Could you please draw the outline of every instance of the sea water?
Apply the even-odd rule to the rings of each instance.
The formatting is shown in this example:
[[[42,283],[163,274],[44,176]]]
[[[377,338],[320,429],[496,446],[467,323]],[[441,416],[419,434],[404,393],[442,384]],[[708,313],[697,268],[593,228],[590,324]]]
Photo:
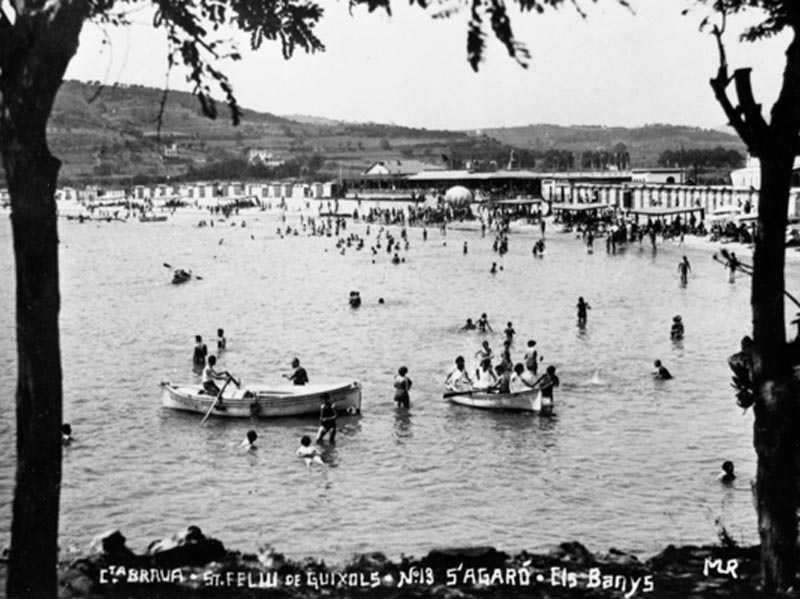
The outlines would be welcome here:
[[[64,372],[64,420],[72,424],[75,440],[64,452],[59,545],[66,551],[82,551],[95,533],[118,527],[137,551],[153,540],[193,524],[232,547],[249,552],[268,544],[293,557],[311,555],[335,561],[366,550],[419,555],[435,547],[491,544],[505,550],[540,549],[565,540],[578,540],[597,552],[615,547],[648,556],[670,543],[715,543],[718,517],[736,541],[756,542],[756,525],[749,484],[755,470],[751,415],[735,406],[726,360],[749,329],[749,278],[728,283],[708,252],[664,244],[656,251],[634,244],[612,256],[600,250],[590,255],[574,235],[548,229],[544,259],[530,253],[539,228],[514,228],[506,257],[500,259],[478,229],[438,231],[410,227],[404,264],[392,265],[385,241],[373,256],[379,226],[349,222],[345,232],[365,236],[365,249],[338,251],[334,237],[278,236],[277,227],[301,225],[295,212],[283,223],[276,212],[245,211],[213,227],[197,228],[208,213],[179,213],[165,223],[60,221],[62,359]],[[316,417],[253,421],[216,419],[161,409],[159,382],[198,382],[190,364],[195,334],[201,334],[212,352],[217,328],[224,328],[229,344],[219,363],[247,383],[280,382],[297,355],[312,381],[353,380],[363,384],[363,415],[340,417],[337,445],[322,447],[328,467],[308,467],[294,455],[301,435],[316,433]],[[555,396],[556,417],[486,412],[449,404],[442,399],[442,382],[458,354],[472,362],[483,338],[499,353],[507,321],[518,331],[511,353],[520,362],[528,339],[536,339],[543,366],[556,365],[562,383]],[[8,546],[15,463],[15,345],[13,255],[9,221],[0,222],[0,386],[5,389],[0,417],[0,546]],[[391,379],[403,364],[413,382],[410,412],[396,411]],[[732,489],[720,486],[716,478],[722,460],[734,460],[739,477]],[[458,332],[468,316],[474,319],[486,311],[494,333]],[[673,315],[682,314],[687,334],[679,344],[669,340]],[[236,447],[251,427],[258,432],[258,451],[243,453]],[[203,277],[175,286],[165,263]],[[575,304],[580,295],[591,305],[585,329],[577,328]],[[693,266],[688,285],[680,286],[677,263],[685,253]],[[675,379],[654,381],[652,360],[661,359]],[[364,304],[352,310],[347,301],[351,290],[359,290]],[[787,267],[790,281],[798,282],[796,263]],[[503,269],[491,276],[492,261]]]

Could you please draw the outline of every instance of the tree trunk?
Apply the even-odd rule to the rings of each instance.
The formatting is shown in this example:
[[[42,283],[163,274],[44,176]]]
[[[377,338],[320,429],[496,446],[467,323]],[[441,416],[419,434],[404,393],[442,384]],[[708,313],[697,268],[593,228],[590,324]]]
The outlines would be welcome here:
[[[12,203],[12,222],[16,263],[18,376],[16,395],[17,405],[17,467],[7,588],[9,598],[38,598],[53,597],[56,589],[56,571],[59,499],[61,471],[62,380],[58,320],[60,301],[59,294],[56,216],[54,194],[59,162],[50,156],[45,147],[20,146],[21,152],[12,160],[6,158],[4,135],[4,160]]]
[[[759,203],[759,222],[755,249],[751,301],[753,312],[753,331],[755,348],[754,369],[756,391],[754,433],[754,445],[758,459],[756,485],[763,585],[768,589],[787,589],[793,586],[796,567],[797,521],[796,457],[797,453],[797,427],[796,388],[786,350],[784,307],[785,230],[787,222],[788,201],[794,153],[792,147],[788,152],[776,147],[761,156],[761,195]]]
[[[16,4],[16,22],[2,21],[0,53],[0,149],[11,199],[11,216],[15,255],[18,380],[16,392],[17,414],[17,465],[7,585],[8,599],[55,599],[57,592],[58,524],[61,469],[62,380],[58,319],[60,310],[57,223],[55,192],[60,162],[49,154],[46,139],[46,125],[66,68],[77,49],[81,26],[91,6],[84,2],[51,2],[47,3]]]

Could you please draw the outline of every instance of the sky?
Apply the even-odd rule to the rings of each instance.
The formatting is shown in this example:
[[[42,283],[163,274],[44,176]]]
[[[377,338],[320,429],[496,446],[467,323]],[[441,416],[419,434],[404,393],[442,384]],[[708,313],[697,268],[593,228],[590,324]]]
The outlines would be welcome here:
[[[719,65],[714,37],[698,28],[708,9],[686,0],[630,0],[631,10],[611,0],[578,0],[587,16],[583,18],[567,3],[560,9],[543,14],[513,13],[512,22],[516,38],[525,44],[532,55],[527,70],[520,67],[496,41],[491,40],[478,74],[468,65],[466,53],[467,10],[448,19],[433,19],[430,12],[395,0],[392,16],[359,10],[350,15],[345,1],[319,0],[326,12],[316,31],[327,51],[309,56],[300,51],[288,62],[282,58],[279,43],[267,43],[257,52],[250,51],[247,39],[231,29],[220,36],[237,44],[244,58],[238,62],[226,61],[218,64],[230,78],[240,106],[281,115],[301,114],[349,121],[388,123],[432,129],[471,130],[532,124],[639,126],[654,122],[714,128],[726,124],[726,119],[707,84]],[[165,34],[152,26],[152,18],[144,9],[131,14],[133,24],[123,28],[86,24],[80,47],[67,72],[67,79],[98,80],[105,84],[128,83],[190,91],[183,70],[167,71]],[[756,12],[729,22],[725,39],[731,68],[753,67],[753,90],[767,117],[780,85],[788,35],[753,44],[738,42],[738,34],[759,16]]]

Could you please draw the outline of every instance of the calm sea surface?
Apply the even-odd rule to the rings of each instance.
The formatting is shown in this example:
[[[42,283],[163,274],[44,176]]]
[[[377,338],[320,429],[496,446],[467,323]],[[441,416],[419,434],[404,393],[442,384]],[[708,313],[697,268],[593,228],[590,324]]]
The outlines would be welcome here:
[[[60,223],[65,421],[71,422],[76,442],[64,451],[60,544],[65,550],[83,551],[93,535],[113,527],[122,530],[134,550],[192,523],[231,546],[248,552],[267,544],[294,557],[312,555],[343,562],[353,553],[374,550],[418,555],[439,546],[491,544],[506,550],[539,549],[564,540],[578,540],[597,552],[613,547],[648,556],[670,543],[714,543],[718,517],[738,541],[755,542],[756,525],[748,486],[756,468],[751,438],[752,417],[736,407],[725,360],[749,328],[749,280],[742,276],[732,285],[706,251],[685,251],[668,243],[654,252],[637,246],[608,257],[599,239],[593,256],[570,234],[548,233],[546,257],[532,257],[533,228],[511,233],[509,252],[501,261],[478,231],[449,229],[445,237],[432,228],[425,243],[420,229],[410,229],[406,263],[392,266],[385,250],[370,254],[379,227],[374,224],[363,251],[338,252],[334,238],[277,235],[280,218],[276,212],[247,212],[211,228],[195,227],[206,213],[181,213],[166,223]],[[220,363],[246,382],[278,382],[298,355],[313,382],[344,378],[363,382],[363,415],[341,418],[337,446],[323,449],[331,466],[308,468],[294,454],[301,435],[315,432],[316,418],[273,421],[223,421],[161,409],[159,381],[192,382],[191,358],[194,334],[202,334],[211,348],[217,327],[225,328],[229,346]],[[557,417],[481,412],[442,401],[442,381],[457,354],[472,357],[485,337],[499,354],[506,321],[518,330],[513,356],[520,360],[528,338],[536,339],[545,363],[557,365],[563,383],[556,396]],[[0,412],[0,548],[9,544],[14,467],[15,350],[13,257],[9,218],[0,218],[0,385],[5,391]],[[402,364],[413,381],[410,414],[395,411],[392,377]],[[465,319],[487,311],[496,333],[458,332]],[[173,287],[164,262],[192,270],[204,279]],[[715,480],[724,459],[735,461],[739,478],[734,489],[724,488]],[[575,303],[580,294],[592,305],[585,332],[576,328]],[[260,434],[256,455],[243,455],[236,447],[251,427]],[[670,342],[669,329],[674,314],[682,314],[687,336],[679,346]],[[676,379],[657,383],[650,375],[654,358],[661,358]],[[694,267],[687,287],[679,286],[677,263],[685,252]],[[359,290],[365,304],[353,311],[347,301],[350,290]],[[365,234],[365,225],[350,223],[345,233]],[[797,263],[789,263],[789,280],[798,283]],[[493,260],[504,267],[495,277],[488,273]],[[289,212],[287,224],[299,225],[299,214]]]

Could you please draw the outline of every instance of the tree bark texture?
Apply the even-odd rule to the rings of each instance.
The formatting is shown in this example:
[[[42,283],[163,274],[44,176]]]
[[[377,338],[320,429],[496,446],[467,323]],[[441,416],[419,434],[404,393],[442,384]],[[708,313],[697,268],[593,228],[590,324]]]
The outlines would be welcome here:
[[[61,468],[62,380],[58,319],[60,310],[57,221],[55,191],[60,162],[49,153],[46,140],[47,122],[67,65],[77,49],[80,30],[87,13],[83,2],[18,3],[14,24],[6,20],[0,24],[0,94],[0,149],[11,199],[11,216],[15,256],[18,377],[16,391],[17,419],[17,466],[6,595],[11,599],[44,599],[57,597],[58,520]]]
[[[794,586],[797,563],[797,460],[800,431],[798,424],[798,387],[786,349],[784,293],[785,237],[792,171],[800,125],[800,47],[795,37],[788,49],[782,90],[773,108],[771,122],[757,147],[761,168],[761,187],[758,228],[755,246],[751,300],[753,319],[755,404],[754,445],[758,459],[756,486],[763,583],[767,589],[788,589]]]

